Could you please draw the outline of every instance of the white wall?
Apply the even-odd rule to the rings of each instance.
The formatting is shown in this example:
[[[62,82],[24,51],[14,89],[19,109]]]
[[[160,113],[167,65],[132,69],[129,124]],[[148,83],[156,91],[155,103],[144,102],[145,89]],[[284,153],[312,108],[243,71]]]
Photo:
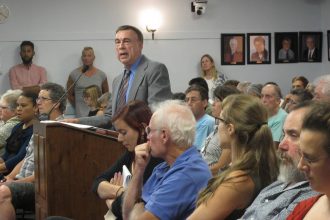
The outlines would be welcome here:
[[[93,46],[96,52],[96,66],[108,73],[109,83],[122,69],[122,65],[116,60],[113,41],[115,28],[123,24],[129,24],[141,27],[145,35],[144,53],[151,58],[165,63],[169,70],[173,92],[185,90],[189,79],[199,75],[199,57],[205,53],[211,54],[215,59],[220,71],[225,72],[230,78],[261,83],[268,81],[278,81],[285,93],[289,90],[291,78],[295,75],[304,75],[311,80],[324,72],[330,66],[324,54],[322,63],[274,64],[273,47],[274,40],[272,35],[272,65],[220,66],[220,33],[274,32],[291,31],[317,31],[329,29],[329,24],[323,21],[330,20],[327,12],[330,10],[329,1],[321,0],[209,0],[206,14],[199,17],[194,16],[190,11],[190,0],[92,0],[1,0],[11,8],[11,18],[5,23],[0,25],[0,94],[9,88],[8,75],[9,68],[20,61],[18,54],[18,46],[22,40],[32,40],[36,46],[36,55],[34,62],[47,68],[50,81],[65,84],[69,72],[80,64],[79,57],[83,46]],[[163,17],[163,24],[157,32],[155,41],[150,40],[150,34],[143,30],[139,23],[139,14],[143,9],[153,7],[160,10]]]

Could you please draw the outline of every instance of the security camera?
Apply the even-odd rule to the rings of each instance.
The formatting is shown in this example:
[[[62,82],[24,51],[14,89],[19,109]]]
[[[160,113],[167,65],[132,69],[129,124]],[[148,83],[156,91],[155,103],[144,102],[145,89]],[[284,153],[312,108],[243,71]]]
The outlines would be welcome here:
[[[197,15],[201,15],[205,13],[206,8],[207,4],[207,1],[204,1],[196,0],[192,2],[191,3],[191,11],[197,14]]]

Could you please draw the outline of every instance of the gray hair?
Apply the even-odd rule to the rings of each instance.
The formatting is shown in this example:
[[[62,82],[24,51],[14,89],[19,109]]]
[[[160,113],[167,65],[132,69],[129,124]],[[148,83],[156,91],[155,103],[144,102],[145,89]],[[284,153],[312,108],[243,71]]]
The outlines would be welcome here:
[[[18,90],[7,90],[1,97],[1,101],[4,101],[8,103],[8,107],[10,111],[15,111],[17,106],[17,100],[22,93],[22,90],[16,89]]]
[[[322,94],[323,94],[330,97],[330,74],[326,74],[328,75],[323,75],[319,77],[318,77],[314,80],[313,84],[315,87],[319,85],[320,87],[321,85],[321,90]]]
[[[54,83],[50,82],[46,82],[48,83],[42,84],[40,89],[49,91],[49,94],[50,98],[54,104],[60,100],[61,97],[62,99],[60,103],[59,108],[62,114],[65,111],[66,107],[67,98],[66,96],[62,98],[62,97],[65,93],[65,89],[61,85]]]
[[[262,95],[261,92],[263,85],[261,84],[251,84],[247,86],[246,92],[247,94],[256,96],[260,98],[261,98]]]
[[[179,100],[167,100],[156,105],[152,107],[154,113],[153,118],[154,116],[154,121],[157,128],[164,128],[168,129],[171,137],[172,142],[176,145],[182,147],[189,147],[193,144],[195,137],[195,131],[196,121],[192,112],[190,108],[183,102]]]

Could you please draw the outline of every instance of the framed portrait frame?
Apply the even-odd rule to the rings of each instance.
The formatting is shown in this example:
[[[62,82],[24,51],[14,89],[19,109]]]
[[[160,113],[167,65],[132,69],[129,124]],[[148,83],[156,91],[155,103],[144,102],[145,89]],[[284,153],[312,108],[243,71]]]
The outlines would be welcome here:
[[[274,51],[275,63],[295,63],[299,61],[299,51],[298,36],[298,32],[275,32],[274,40],[275,42],[275,47]]]
[[[271,62],[271,33],[247,33],[247,63],[250,64],[270,64]]]
[[[221,65],[245,65],[245,34],[239,33],[228,33],[224,34],[221,34]]]
[[[330,30],[328,30],[327,33],[327,45],[328,57],[328,61],[330,61]]]
[[[322,39],[323,33],[321,32],[299,32],[299,40],[300,62],[321,62],[322,60]]]

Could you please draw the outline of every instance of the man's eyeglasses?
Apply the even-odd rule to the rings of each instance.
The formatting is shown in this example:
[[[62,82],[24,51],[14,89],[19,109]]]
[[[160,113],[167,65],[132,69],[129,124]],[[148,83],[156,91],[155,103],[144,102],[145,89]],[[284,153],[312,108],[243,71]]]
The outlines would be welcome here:
[[[39,97],[35,100],[38,102],[43,102],[47,100],[53,101],[51,100],[53,99],[44,97]]]
[[[158,131],[156,130],[160,131],[162,129],[151,129],[150,126],[147,126],[145,129],[145,131],[147,135],[147,136],[153,131]]]
[[[123,40],[117,39],[115,39],[115,44],[118,48],[121,44],[124,44],[126,46],[130,45],[132,42],[132,40],[128,38],[124,38]]]
[[[311,165],[315,163],[316,163],[321,160],[329,158],[327,157],[329,156],[321,157],[313,157],[309,155],[305,155],[299,148],[298,150],[298,154],[301,159],[308,165],[310,166]]]

